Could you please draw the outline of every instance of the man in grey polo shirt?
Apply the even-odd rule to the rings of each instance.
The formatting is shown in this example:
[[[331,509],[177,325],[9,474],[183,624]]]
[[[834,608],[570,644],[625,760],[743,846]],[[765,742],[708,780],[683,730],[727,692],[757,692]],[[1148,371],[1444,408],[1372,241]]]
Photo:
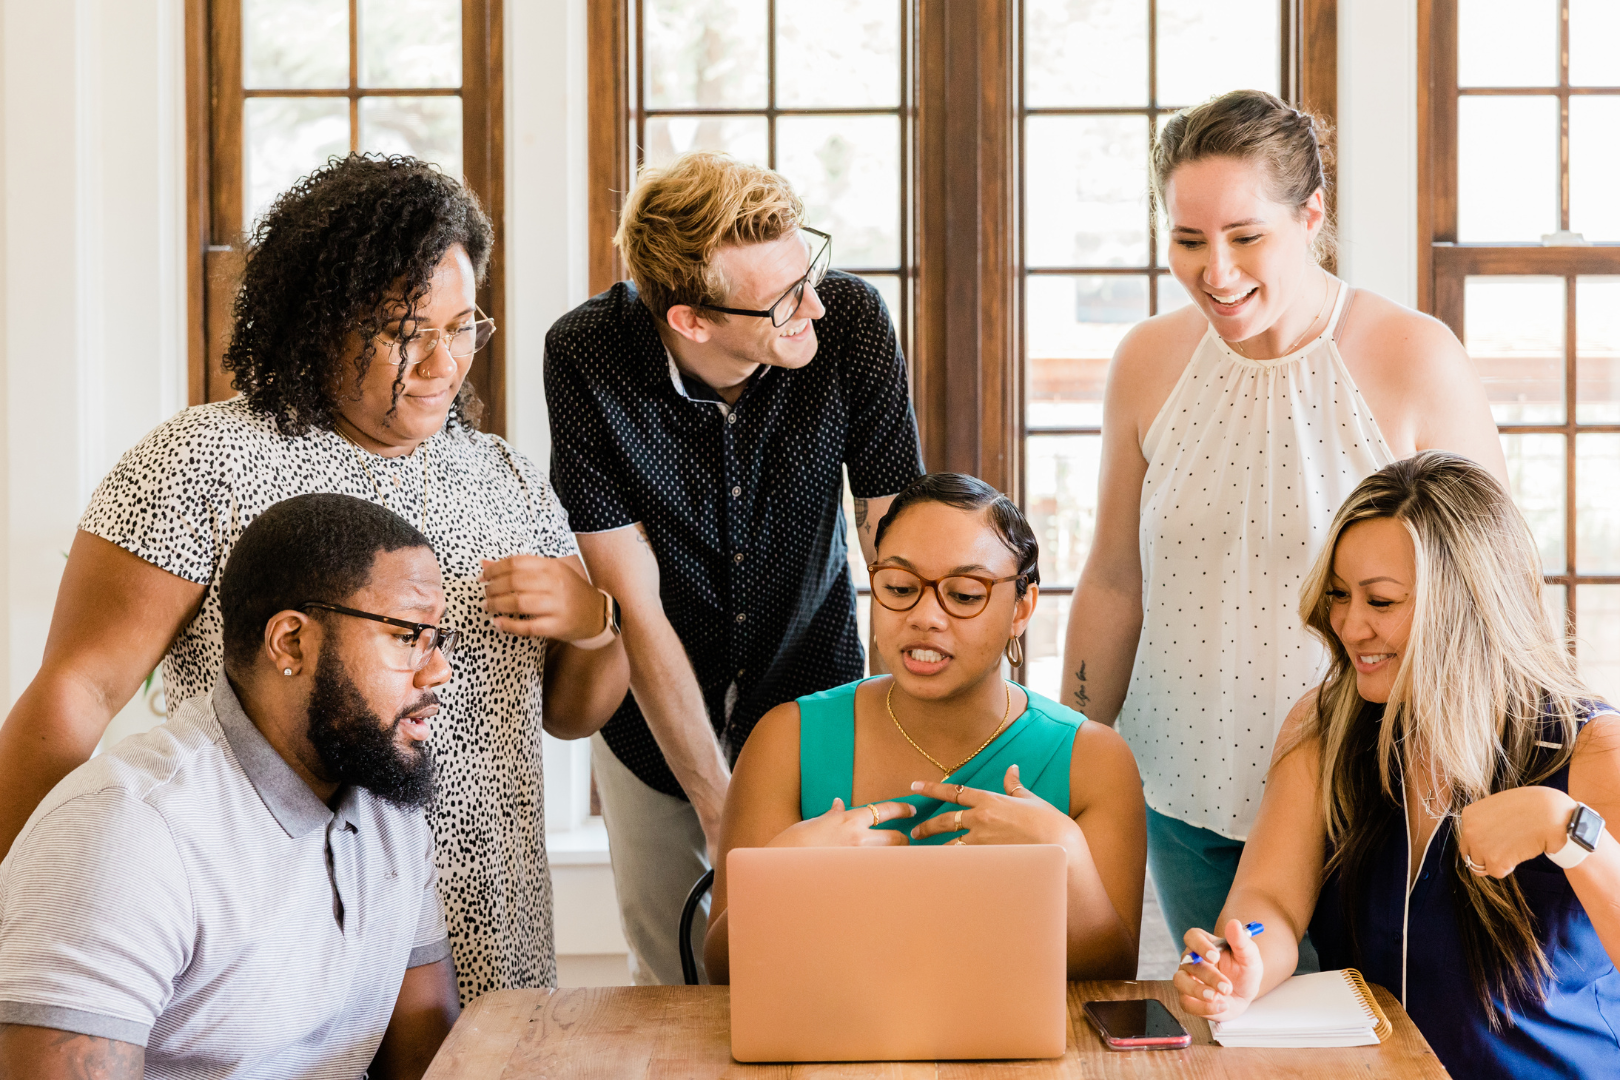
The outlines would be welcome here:
[[[336,1078],[420,1078],[456,1016],[458,997],[422,808],[434,784],[425,742],[457,634],[434,625],[446,610],[440,571],[426,537],[381,506],[340,495],[305,495],[272,506],[244,531],[220,580],[226,670],[212,693],[180,704],[168,722],[93,759],[66,777],[36,809],[0,869],[0,1078],[107,1077]]]

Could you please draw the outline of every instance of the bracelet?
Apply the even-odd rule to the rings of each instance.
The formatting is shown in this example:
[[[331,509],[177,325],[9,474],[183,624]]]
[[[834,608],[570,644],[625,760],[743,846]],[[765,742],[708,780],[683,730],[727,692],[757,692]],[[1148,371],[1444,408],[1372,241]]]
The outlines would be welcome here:
[[[573,641],[569,643],[577,648],[588,651],[598,650],[611,644],[618,638],[620,631],[615,609],[617,605],[616,600],[603,590],[598,590],[604,601],[604,627],[599,633],[589,638]]]

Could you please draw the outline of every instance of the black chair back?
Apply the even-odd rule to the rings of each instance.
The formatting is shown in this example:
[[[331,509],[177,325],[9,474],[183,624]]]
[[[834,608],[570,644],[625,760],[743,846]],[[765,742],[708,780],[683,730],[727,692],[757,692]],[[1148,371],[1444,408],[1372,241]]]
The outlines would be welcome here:
[[[711,887],[714,877],[714,869],[708,869],[694,885],[685,901],[680,919],[678,944],[685,985],[699,985],[697,966],[691,939],[692,927],[697,909],[703,897]]]

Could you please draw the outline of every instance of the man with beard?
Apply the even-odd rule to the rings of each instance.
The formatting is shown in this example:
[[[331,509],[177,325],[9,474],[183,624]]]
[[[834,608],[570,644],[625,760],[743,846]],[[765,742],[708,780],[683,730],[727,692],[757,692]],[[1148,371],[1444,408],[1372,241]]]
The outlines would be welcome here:
[[[0,1079],[173,1077],[420,1078],[458,1013],[457,988],[422,807],[432,798],[433,774],[426,743],[458,632],[437,625],[446,608],[440,570],[426,537],[380,505],[341,495],[313,493],[274,504],[243,531],[219,583],[226,667],[212,693],[186,701],[159,728],[124,741],[70,773],[39,806],[0,867]]]

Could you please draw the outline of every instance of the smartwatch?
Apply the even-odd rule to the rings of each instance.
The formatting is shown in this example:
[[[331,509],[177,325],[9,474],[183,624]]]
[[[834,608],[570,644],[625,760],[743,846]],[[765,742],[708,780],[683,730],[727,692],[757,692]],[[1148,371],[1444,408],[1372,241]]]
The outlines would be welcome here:
[[[1585,804],[1578,803],[1568,822],[1566,843],[1557,851],[1546,853],[1549,860],[1566,870],[1578,865],[1595,850],[1602,837],[1605,827],[1604,819],[1595,811]]]
[[[608,646],[621,634],[620,605],[615,598],[603,590],[599,590],[604,600],[604,625],[602,630],[593,637],[572,642],[573,646],[586,650],[594,650]]]

